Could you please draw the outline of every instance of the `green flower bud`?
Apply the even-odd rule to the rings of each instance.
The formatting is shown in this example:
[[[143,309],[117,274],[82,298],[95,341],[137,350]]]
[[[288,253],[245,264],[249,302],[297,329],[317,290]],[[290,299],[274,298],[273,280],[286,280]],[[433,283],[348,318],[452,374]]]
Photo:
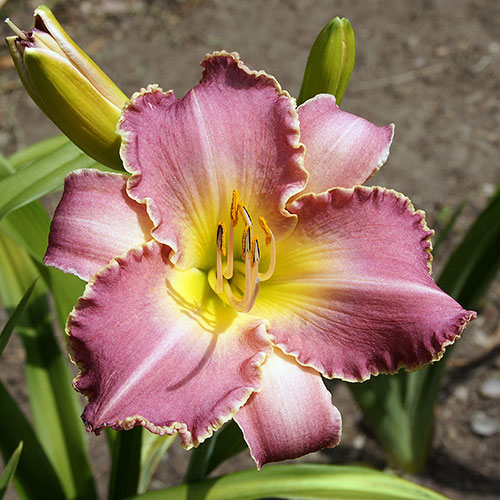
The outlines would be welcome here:
[[[7,19],[6,21],[18,36],[11,36],[6,39],[14,63],[24,87],[33,100],[64,134],[87,154],[102,164],[115,169],[123,169],[119,155],[120,139],[116,132],[116,127],[122,108],[128,99],[112,81],[69,37],[46,6],[40,6],[34,11],[35,21],[33,30],[29,32],[21,31]]]
[[[352,27],[348,19],[336,17],[323,28],[316,39],[311,49],[307,62],[302,85],[298,100],[298,105],[320,93],[328,93],[334,95],[339,105],[346,90],[353,70],[355,57],[355,39]]]

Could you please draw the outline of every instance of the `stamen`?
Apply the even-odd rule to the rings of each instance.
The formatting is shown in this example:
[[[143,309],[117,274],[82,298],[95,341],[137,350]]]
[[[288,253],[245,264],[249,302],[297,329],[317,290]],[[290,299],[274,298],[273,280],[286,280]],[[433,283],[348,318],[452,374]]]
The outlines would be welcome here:
[[[252,236],[251,227],[247,226],[244,231],[242,237],[242,256],[245,257],[247,256],[245,255],[251,251]]]
[[[274,236],[267,223],[263,217],[258,220],[261,227],[266,234],[266,246],[271,245],[270,252],[270,257],[268,269],[265,273],[259,273],[258,277],[261,281],[265,281],[269,279],[273,274],[275,270],[276,262],[276,245]]]
[[[217,280],[216,289],[216,293],[221,293],[224,287],[222,265],[222,255],[225,254],[225,226],[224,222],[220,222],[217,228],[217,236],[216,241],[217,249],[216,276]]]
[[[243,312],[247,313],[248,312],[252,309],[255,304],[260,288],[260,279],[256,278],[255,283],[254,290],[251,298]]]
[[[251,217],[248,211],[245,206],[241,203],[239,203],[239,208],[241,213],[245,220],[247,226],[252,227],[253,227],[253,222]]]
[[[232,200],[231,204],[230,215],[233,227],[234,226],[236,226],[238,222],[239,197],[239,194],[237,190],[233,190],[232,195]]]
[[[216,241],[218,249],[221,250],[223,256],[227,255],[226,254],[225,243],[225,235],[226,231],[225,222],[221,221],[218,226],[217,231],[217,237]]]
[[[24,32],[17,27],[10,19],[11,18],[7,18],[6,17],[5,22],[14,33],[21,39],[25,41],[29,41],[29,39]]]
[[[259,224],[265,233],[266,235],[266,241],[265,239],[266,246],[268,246],[272,243],[273,235],[264,217],[260,217],[259,220]]]
[[[261,257],[260,253],[260,249],[258,237],[254,237],[253,239],[252,237],[252,261],[253,265],[255,265],[259,263]]]
[[[227,279],[231,279],[233,275],[234,245],[234,226],[232,223],[229,228],[229,234],[227,263],[227,267],[226,272],[224,276]]]

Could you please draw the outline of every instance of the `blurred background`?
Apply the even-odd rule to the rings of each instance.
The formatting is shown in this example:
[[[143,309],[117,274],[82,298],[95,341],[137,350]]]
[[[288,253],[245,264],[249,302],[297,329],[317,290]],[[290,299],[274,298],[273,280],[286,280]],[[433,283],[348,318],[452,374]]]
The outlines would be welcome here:
[[[350,19],[356,36],[356,61],[353,75],[341,107],[381,125],[396,123],[396,134],[388,162],[369,183],[392,188],[409,196],[416,207],[426,210],[429,226],[439,232],[464,198],[468,201],[448,240],[439,249],[433,263],[437,273],[450,250],[484,206],[500,180],[500,2],[496,0],[415,0],[411,1],[357,0],[82,0],[45,1],[70,35],[128,95],[153,82],[174,91],[179,98],[201,78],[199,62],[207,52],[223,49],[238,52],[251,69],[263,69],[275,76],[291,95],[298,94],[309,49],[321,28],[336,15]],[[412,478],[455,499],[500,499],[500,339],[500,283],[498,279],[484,299],[479,318],[467,330],[452,355],[438,409],[434,453],[424,477]],[[0,152],[7,155],[58,132],[23,91],[5,44],[0,50]],[[343,384],[329,383],[344,420],[344,438],[339,448],[309,456],[305,460],[338,463],[364,462],[384,467],[383,456],[361,422],[360,414]],[[22,367],[23,349],[14,337],[1,360],[0,377],[12,388],[18,388],[17,399],[26,405]],[[161,465],[153,486],[162,487],[179,483],[189,455],[176,444],[167,455],[167,462]],[[32,28],[32,12],[39,3],[29,0],[0,0],[0,18],[10,17],[21,29]],[[98,474],[105,478],[107,461],[104,437],[91,437]],[[247,451],[231,464],[234,468],[252,466]],[[46,200],[49,207],[57,204],[58,194]],[[7,26],[2,23],[0,36],[11,35]]]

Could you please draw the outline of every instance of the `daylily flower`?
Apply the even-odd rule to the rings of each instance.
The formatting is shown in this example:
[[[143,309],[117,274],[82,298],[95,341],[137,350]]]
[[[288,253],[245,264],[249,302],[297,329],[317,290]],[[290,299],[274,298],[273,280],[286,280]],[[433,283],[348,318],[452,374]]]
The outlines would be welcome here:
[[[422,212],[415,211],[407,198],[391,190],[359,186],[387,159],[394,127],[379,127],[339,109],[331,95],[319,95],[295,110],[293,99],[267,73],[250,71],[235,54],[221,52],[205,57],[203,79],[182,100],[154,85],[135,94],[120,118],[121,156],[130,176],[82,169],[67,176],[63,197],[55,213],[45,262],[89,281],[84,294],[69,317],[67,331],[72,358],[83,369],[73,385],[90,399],[83,415],[87,430],[97,432],[105,427],[125,430],[139,424],[158,434],[180,433],[185,448],[197,446],[232,416],[241,428],[257,466],[339,444],[342,421],[321,376],[359,382],[379,373],[392,373],[403,367],[412,370],[439,359],[476,313],[465,310],[435,285],[430,276],[430,235]]]

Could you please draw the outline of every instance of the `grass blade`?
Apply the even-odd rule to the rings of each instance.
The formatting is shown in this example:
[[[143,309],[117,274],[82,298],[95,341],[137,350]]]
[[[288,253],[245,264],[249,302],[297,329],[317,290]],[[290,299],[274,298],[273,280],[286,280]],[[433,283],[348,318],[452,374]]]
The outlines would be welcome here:
[[[28,289],[16,307],[0,334],[0,356],[1,356],[16,325],[28,302],[30,298],[36,283],[36,280]]]
[[[24,452],[20,457],[14,478],[14,483],[19,494],[24,499],[50,499],[57,500],[65,498],[60,482],[53,467],[34,432],[21,410],[0,381],[0,427],[9,431],[0,433],[0,449],[5,460],[14,453],[20,441],[23,441]]]
[[[22,451],[23,445],[22,440],[8,461],[5,467],[3,472],[0,477],[0,500],[2,500],[14,476],[19,460]]]

